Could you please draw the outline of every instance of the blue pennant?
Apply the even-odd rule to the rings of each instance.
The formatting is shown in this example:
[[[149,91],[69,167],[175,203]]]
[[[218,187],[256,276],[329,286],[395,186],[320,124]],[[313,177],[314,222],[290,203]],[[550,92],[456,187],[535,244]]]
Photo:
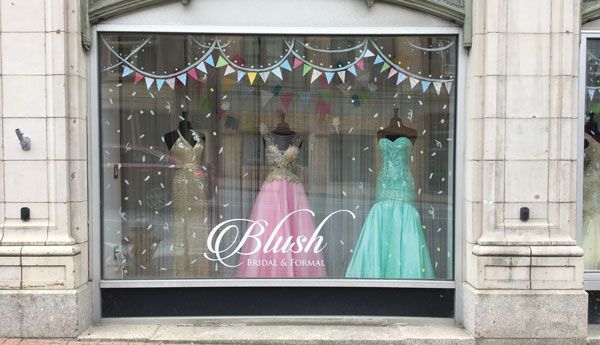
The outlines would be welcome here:
[[[334,75],[334,72],[325,72],[326,77],[328,85],[330,83]]]
[[[129,75],[133,72],[129,67],[125,66],[124,65],[122,77],[128,76]]]
[[[383,62],[383,59],[378,55],[377,55],[374,61],[374,64],[378,64]]]
[[[289,71],[292,71],[292,69],[290,65],[288,60],[285,60],[280,66],[280,67]]]
[[[209,55],[207,59],[205,60],[206,64],[211,65],[209,66],[214,67],[214,61],[212,55]]]
[[[237,82],[241,82],[240,81],[246,74],[246,72],[240,71],[238,71],[237,74]]]
[[[422,88],[423,92],[427,91],[427,90],[429,87],[431,83],[432,82],[426,81],[422,81],[421,84],[422,84]]]
[[[348,71],[349,72],[355,76],[357,76],[356,69],[354,65],[351,66],[347,69]]]
[[[162,87],[165,81],[164,79],[156,79],[156,84],[159,92]]]
[[[186,85],[187,75],[188,74],[184,73],[177,76],[178,81],[179,79],[180,81],[183,85]]]
[[[396,86],[397,85],[398,85],[404,81],[406,78],[407,80],[407,76],[401,72],[399,72],[397,76]]]

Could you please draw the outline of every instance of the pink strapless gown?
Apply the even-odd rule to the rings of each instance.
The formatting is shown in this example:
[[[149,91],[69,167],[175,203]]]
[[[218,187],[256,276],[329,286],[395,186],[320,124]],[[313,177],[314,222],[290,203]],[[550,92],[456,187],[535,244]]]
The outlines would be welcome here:
[[[237,274],[239,278],[319,278],[327,275],[322,252],[314,253],[313,247],[307,252],[294,253],[290,250],[286,253],[280,251],[264,253],[262,249],[281,220],[293,211],[310,208],[304,189],[301,184],[285,180],[266,181],[261,188],[250,216],[251,220],[263,220],[267,222],[263,233],[257,237],[262,244],[261,249],[255,253],[247,256],[241,254]],[[278,231],[277,236],[270,246],[271,248],[279,236],[283,244],[291,235],[293,244],[299,235],[310,239],[316,229],[313,217],[308,211],[302,211],[289,216]],[[256,245],[256,241],[248,241],[243,246],[242,253],[249,253]],[[258,233],[258,228],[254,228],[253,232]]]

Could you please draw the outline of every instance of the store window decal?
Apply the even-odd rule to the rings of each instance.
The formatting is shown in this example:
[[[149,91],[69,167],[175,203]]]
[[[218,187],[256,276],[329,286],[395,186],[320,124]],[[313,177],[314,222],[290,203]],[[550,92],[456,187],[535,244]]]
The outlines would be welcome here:
[[[100,36],[100,111],[103,200],[103,279],[173,279],[314,278],[451,280],[453,276],[453,190],[456,54],[456,36],[304,36],[152,34],[108,33]]]

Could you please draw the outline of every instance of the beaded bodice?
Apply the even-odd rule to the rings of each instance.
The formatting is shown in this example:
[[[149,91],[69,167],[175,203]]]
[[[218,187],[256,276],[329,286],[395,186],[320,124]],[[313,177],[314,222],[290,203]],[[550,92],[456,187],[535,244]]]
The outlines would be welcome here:
[[[179,137],[178,137],[170,151],[171,155],[175,157],[180,162],[177,168],[198,168],[197,162],[201,159],[204,149],[204,144],[203,140],[198,140],[196,144],[193,145],[187,141],[178,130]]]
[[[267,181],[284,180],[297,183],[301,182],[297,160],[300,150],[300,146],[302,142],[302,137],[294,133],[291,144],[284,150],[281,150],[277,145],[275,141],[275,134],[271,132],[263,134],[266,146],[265,152],[266,162],[269,167],[269,171],[265,179]]]
[[[378,141],[380,150],[382,154],[382,163],[376,186],[376,201],[391,200],[395,200],[410,203],[414,202],[414,194],[415,188],[414,179],[410,167],[410,157],[413,145],[410,139],[406,137],[401,137],[393,141],[386,138],[382,138]]]
[[[584,170],[583,189],[583,209],[584,217],[589,216],[594,216],[600,214],[600,144],[593,138],[587,134],[585,136],[589,143],[589,145],[585,150],[585,154],[588,161]]]

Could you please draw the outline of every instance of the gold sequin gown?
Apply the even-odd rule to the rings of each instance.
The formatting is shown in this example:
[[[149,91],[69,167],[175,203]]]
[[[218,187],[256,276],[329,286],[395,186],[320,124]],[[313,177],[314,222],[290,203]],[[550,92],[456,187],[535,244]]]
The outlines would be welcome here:
[[[204,149],[204,143],[201,139],[194,145],[190,144],[178,130],[179,136],[170,151],[172,156],[178,160],[175,173],[172,182],[172,197],[174,212],[172,231],[173,239],[173,276],[178,278],[210,277],[210,262],[203,258],[203,254],[206,250],[206,241],[210,228],[208,218],[208,184],[205,170],[199,165]]]

